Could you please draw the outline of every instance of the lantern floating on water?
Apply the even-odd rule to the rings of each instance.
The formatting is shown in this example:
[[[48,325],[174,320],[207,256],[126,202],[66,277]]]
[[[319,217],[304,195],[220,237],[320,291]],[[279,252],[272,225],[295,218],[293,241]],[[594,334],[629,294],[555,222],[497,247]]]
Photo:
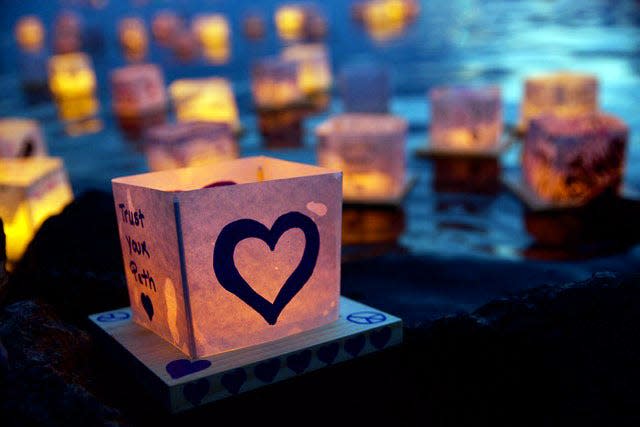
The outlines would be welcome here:
[[[525,81],[525,93],[521,107],[519,128],[522,132],[527,130],[531,119],[544,114],[551,114],[565,118],[576,117],[588,113],[595,113],[598,109],[598,79],[592,75],[567,72],[558,72],[529,78]]]
[[[23,51],[36,52],[41,51],[44,45],[45,34],[45,30],[41,20],[37,16],[29,15],[19,19],[15,27],[15,37],[18,44]]]
[[[332,76],[330,63],[327,51],[325,46],[321,44],[301,44],[288,47],[284,49],[281,55],[284,60],[289,61],[294,61],[297,65],[297,78],[300,89],[303,93],[308,96],[329,91],[332,83]]]
[[[153,64],[142,64],[122,67],[114,70],[111,74],[111,79],[113,99],[113,107],[114,113],[118,116],[141,116],[159,113],[164,113],[167,107],[167,98],[164,81],[161,69],[157,66]]]
[[[77,52],[82,49],[82,38],[83,24],[80,17],[73,12],[66,11],[58,15],[54,23],[53,38],[54,51],[58,54],[63,54]]]
[[[317,40],[321,38],[326,34],[327,28],[326,20],[322,13],[313,5],[292,3],[282,5],[276,10],[274,18],[278,34],[282,39],[287,41],[310,40]]]
[[[365,113],[387,113],[389,109],[391,90],[390,79],[388,70],[384,67],[373,64],[362,63],[349,65],[342,69],[340,76],[340,92],[342,99],[344,112]]]
[[[175,81],[170,85],[169,89],[178,121],[186,122],[194,121],[226,122],[235,132],[241,128],[234,93],[230,82],[222,78],[204,78],[202,79],[180,79]]]
[[[255,40],[263,38],[265,33],[265,21],[262,15],[258,13],[252,12],[243,17],[243,31],[246,37],[252,40]]]
[[[47,153],[47,148],[38,122],[34,120],[17,118],[2,118],[0,121],[0,158],[23,158],[35,156],[45,156]]]
[[[366,114],[342,114],[328,120],[315,129],[318,138],[317,155],[320,166],[343,171],[343,192],[345,201],[361,201],[382,202],[402,197],[407,187],[405,156],[405,142],[407,130],[407,122],[401,118],[390,115]]]
[[[628,133],[626,125],[620,120],[614,117],[599,113],[593,113],[578,117],[566,118],[548,115],[532,119],[524,144],[522,166],[524,182],[531,191],[539,198],[555,205],[582,205],[609,189],[617,190],[622,181]]]
[[[266,109],[279,109],[288,107],[303,102],[304,96],[300,88],[298,80],[298,67],[296,62],[272,57],[270,58],[265,58],[255,63],[252,69],[252,92],[255,105],[259,108]]]
[[[339,172],[302,164],[261,157],[219,163],[214,167],[186,168],[113,179],[113,190],[133,320],[156,333],[193,359],[272,341],[337,321],[340,286],[341,185]]]
[[[158,12],[157,12],[153,19],[151,29],[153,35],[156,41],[163,46],[170,46],[174,37],[182,30],[184,23],[177,14],[169,10],[163,10]]]
[[[74,198],[61,159],[46,157],[32,157],[27,159],[0,159],[0,218],[2,219],[7,240],[7,258],[13,262],[18,261],[36,232],[45,220],[51,216],[59,213]]]
[[[218,163],[222,161],[232,160],[238,157],[238,148],[231,129],[227,123],[197,122],[166,124],[153,127],[147,133],[145,137],[145,151],[150,169],[156,171]]]
[[[141,18],[129,17],[121,20],[118,27],[119,40],[125,57],[130,61],[138,61],[142,60],[146,57],[148,50],[148,33],[144,22]]]
[[[196,38],[189,29],[183,29],[175,35],[172,44],[172,50],[177,59],[183,62],[188,62],[194,59],[199,53],[199,44]]]
[[[230,56],[230,31],[229,24],[226,17],[220,14],[211,14],[209,15],[200,15],[194,18],[192,25],[192,31],[198,40],[205,58],[214,63],[218,64],[227,62]]]
[[[430,139],[431,148],[437,150],[468,152],[485,152],[494,151],[500,146],[503,129],[502,106],[500,87],[488,86],[486,87],[441,87],[431,90],[429,95],[431,108]]]
[[[356,5],[354,12],[356,19],[362,22],[370,35],[375,39],[382,40],[386,40],[397,36],[403,33],[408,26],[416,17],[419,11],[419,6],[416,0],[368,0]]]

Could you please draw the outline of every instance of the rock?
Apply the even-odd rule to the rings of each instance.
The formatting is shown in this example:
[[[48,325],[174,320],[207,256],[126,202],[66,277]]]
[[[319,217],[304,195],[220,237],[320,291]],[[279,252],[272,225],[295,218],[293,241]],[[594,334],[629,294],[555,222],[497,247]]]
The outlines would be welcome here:
[[[4,380],[0,384],[0,411],[3,415],[3,425],[81,426],[92,425],[118,425],[119,412],[105,405],[87,389],[86,385],[90,383],[91,372],[89,355],[91,346],[90,338],[85,332],[61,322],[49,306],[33,301],[20,301],[6,307],[0,315],[0,338],[6,346],[7,370]]]

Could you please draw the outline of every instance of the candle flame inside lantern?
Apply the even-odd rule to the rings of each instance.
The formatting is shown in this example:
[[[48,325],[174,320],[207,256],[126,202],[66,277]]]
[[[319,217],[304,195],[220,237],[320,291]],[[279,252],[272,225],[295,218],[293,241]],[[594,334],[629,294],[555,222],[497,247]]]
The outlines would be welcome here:
[[[299,5],[282,5],[276,12],[275,17],[275,21],[278,33],[280,37],[286,40],[295,40],[301,38],[304,32],[305,16],[305,12],[303,6]]]
[[[228,80],[221,78],[207,78],[203,79],[184,79],[176,80],[170,85],[169,89],[176,112],[178,121],[200,121],[221,122],[229,124],[234,130],[238,130],[240,126],[238,111],[233,90]]]
[[[50,58],[48,66],[49,76],[49,86],[57,104],[60,117],[64,120],[70,121],[84,119],[95,115],[99,109],[99,103],[95,94],[96,79],[92,65],[88,56],[82,53],[69,53],[71,54],[56,55]]]

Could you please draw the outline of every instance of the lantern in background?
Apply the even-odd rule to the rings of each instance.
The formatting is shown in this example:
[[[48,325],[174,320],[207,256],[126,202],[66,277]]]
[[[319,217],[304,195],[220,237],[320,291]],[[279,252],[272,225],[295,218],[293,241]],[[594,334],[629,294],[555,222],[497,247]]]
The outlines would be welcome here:
[[[281,38],[285,40],[296,40],[302,38],[304,33],[305,17],[305,13],[304,6],[296,4],[281,5],[276,11],[275,16],[275,22],[278,33]]]
[[[299,109],[280,109],[276,110],[262,110],[257,113],[258,126],[262,139],[263,145],[268,149],[299,148],[303,146],[304,134],[304,128],[303,124],[306,111]]]
[[[598,109],[598,79],[592,75],[567,72],[558,72],[529,78],[525,81],[525,93],[521,107],[519,128],[522,132],[527,130],[531,119],[544,114],[551,114],[566,118],[575,117],[588,113],[595,113]]]
[[[156,13],[152,22],[151,30],[154,37],[158,43],[164,46],[168,46],[172,44],[173,38],[182,30],[183,22],[177,14],[169,10],[163,10]]]
[[[2,118],[0,121],[0,158],[23,158],[35,156],[45,156],[47,153],[47,148],[38,122],[34,120],[17,118]]]
[[[80,53],[70,53],[72,54],[56,55],[51,57],[48,66],[50,89],[57,104],[59,116],[66,121],[76,121],[85,119],[95,116],[99,109],[99,103],[95,95],[96,85],[96,78],[90,58],[86,54]]]
[[[225,123],[199,122],[167,124],[152,127],[145,135],[145,151],[150,169],[156,171],[209,164],[214,164],[223,161],[238,158],[238,148],[229,125]]]
[[[370,35],[375,39],[384,40],[397,36],[402,33],[415,18],[420,10],[417,1],[409,0],[368,0],[359,5],[355,10],[357,18],[363,22]]]
[[[177,119],[184,122],[191,121],[206,121],[227,123],[235,132],[240,129],[238,111],[232,86],[228,80],[221,78],[205,78],[201,79],[180,79],[175,81],[168,87],[176,113]]]
[[[139,18],[131,17],[121,19],[118,29],[119,40],[125,57],[130,61],[138,61],[142,60],[146,57],[148,50],[148,34],[143,20]]]
[[[214,167],[187,168],[113,179],[113,190],[133,320],[156,333],[193,359],[271,341],[331,323],[337,319],[340,282],[341,185],[339,172],[302,164],[261,157],[219,163]]]
[[[41,20],[36,15],[28,15],[19,19],[15,27],[15,37],[18,44],[24,51],[35,52],[41,51],[44,45],[45,30]]]
[[[252,91],[254,102],[258,108],[271,109],[278,109],[287,107],[302,102],[304,97],[298,82],[298,67],[295,62],[286,60],[279,58],[265,58],[255,63],[252,69]]]
[[[332,83],[332,76],[330,63],[327,51],[325,46],[321,44],[301,44],[288,47],[284,49],[281,55],[283,59],[297,63],[297,78],[300,89],[304,94],[308,96],[329,91]]]
[[[391,94],[391,88],[388,70],[384,67],[373,64],[362,63],[350,65],[343,68],[340,75],[340,92],[342,99],[344,112],[369,113],[387,113],[389,110],[389,106]]]
[[[132,65],[119,68],[112,71],[111,76],[113,103],[113,108],[114,112],[117,116],[134,117],[160,113],[164,114],[167,107],[167,98],[162,70],[157,65],[151,64],[142,64],[140,65]]]
[[[80,17],[73,12],[65,11],[58,15],[54,23],[53,38],[54,51],[58,54],[63,54],[77,52],[82,49],[82,27],[83,25]]]
[[[200,15],[194,18],[192,25],[192,31],[198,40],[205,58],[214,63],[218,64],[227,62],[230,56],[230,31],[229,24],[226,17],[220,14],[211,14],[209,15]]]
[[[262,15],[258,13],[254,12],[249,12],[243,19],[243,31],[246,37],[252,40],[255,40],[263,38],[266,31],[264,19]]]
[[[32,157],[27,159],[0,159],[0,217],[4,225],[4,231],[7,237],[7,258],[14,262],[19,260],[34,235],[42,224],[48,217],[58,214],[74,198],[61,159],[45,157]]]
[[[500,88],[495,86],[473,88],[469,87],[439,87],[431,90],[429,95],[431,108],[430,143],[432,148],[444,150],[466,152],[485,152],[497,149],[500,145],[503,129],[502,104]]]
[[[362,114],[342,114],[328,120],[315,129],[318,138],[317,155],[320,166],[343,171],[343,192],[345,201],[354,201],[367,200],[372,202],[396,199],[402,196],[406,188],[405,143],[407,128],[407,122],[401,118],[390,115]]]
[[[599,113],[593,113],[578,117],[566,118],[548,115],[532,119],[524,144],[522,166],[524,182],[540,199],[558,205],[582,205],[607,190],[612,189],[616,192],[622,180],[628,133],[626,125],[620,120],[614,117]]]
[[[196,38],[189,29],[181,29],[175,36],[172,42],[172,46],[173,52],[177,59],[183,62],[188,62],[196,58],[199,53],[199,44]]]

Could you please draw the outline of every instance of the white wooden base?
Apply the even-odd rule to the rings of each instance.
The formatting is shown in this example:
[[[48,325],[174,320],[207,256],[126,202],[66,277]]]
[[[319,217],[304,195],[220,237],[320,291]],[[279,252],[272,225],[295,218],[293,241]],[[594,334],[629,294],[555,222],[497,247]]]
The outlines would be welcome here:
[[[383,206],[398,207],[402,206],[404,200],[415,184],[417,180],[417,178],[413,176],[409,176],[400,192],[395,195],[387,197],[353,197],[343,196],[343,204],[349,206]]]
[[[497,146],[490,149],[473,151],[454,148],[444,148],[432,146],[428,140],[425,146],[419,148],[415,150],[416,156],[430,158],[449,158],[453,157],[464,158],[499,158],[502,153],[513,143],[513,138],[509,135],[504,135]]]
[[[94,314],[89,317],[106,339],[108,345],[123,352],[133,375],[171,412],[179,412],[283,380],[399,344],[402,340],[402,323],[401,319],[341,296],[339,320],[329,325],[268,343],[248,348],[228,352],[193,361],[188,360],[183,353],[149,330],[134,323],[131,319],[131,312],[128,307],[103,313]]]

